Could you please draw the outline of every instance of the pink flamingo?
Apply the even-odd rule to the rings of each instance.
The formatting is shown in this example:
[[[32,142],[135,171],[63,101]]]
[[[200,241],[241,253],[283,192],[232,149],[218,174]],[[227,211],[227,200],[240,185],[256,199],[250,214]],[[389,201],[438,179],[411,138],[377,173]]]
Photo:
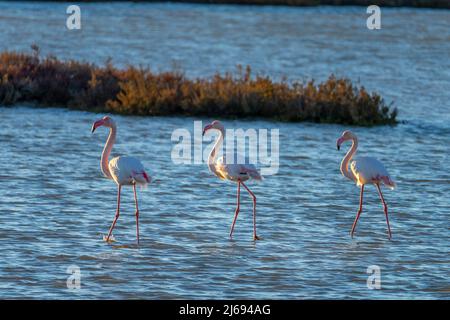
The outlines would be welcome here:
[[[121,187],[124,185],[133,185],[135,204],[136,210],[135,214],[136,220],[136,230],[137,242],[139,245],[139,210],[136,189],[136,185],[146,186],[151,180],[145,171],[143,165],[138,159],[131,157],[116,157],[108,161],[109,156],[116,139],[116,134],[117,128],[115,122],[110,117],[106,116],[95,122],[92,127],[92,134],[99,126],[104,126],[110,129],[109,135],[107,141],[103,150],[100,163],[102,172],[106,178],[111,179],[118,185],[117,206],[115,217],[109,231],[108,235],[105,240],[106,242],[110,242],[112,232],[119,217],[120,211],[120,203]]]
[[[375,185],[378,191],[383,206],[387,224],[389,240],[391,237],[391,231],[388,216],[388,209],[382,193],[381,191],[380,184],[383,183],[393,190],[396,185],[395,183],[391,178],[382,163],[376,159],[371,157],[359,157],[358,160],[353,161],[350,165],[351,171],[348,170],[348,166],[350,161],[356,152],[358,145],[358,140],[355,134],[348,130],[343,132],[342,136],[337,141],[337,149],[339,150],[342,143],[348,140],[352,140],[352,145],[350,149],[342,160],[340,168],[342,175],[356,182],[357,186],[360,186],[360,202],[358,211],[351,230],[351,234],[352,238],[358,220],[362,211],[362,207],[364,188],[365,184],[371,183]]]
[[[216,120],[203,128],[203,136],[209,129],[214,129],[219,131],[219,136],[214,145],[213,149],[212,149],[208,158],[208,166],[211,172],[221,179],[237,182],[237,205],[230,232],[230,238],[232,238],[233,231],[240,208],[240,186],[243,186],[253,198],[253,240],[260,240],[256,233],[256,197],[252,191],[243,183],[251,178],[258,180],[262,180],[262,177],[257,170],[252,164],[235,164],[233,163],[227,164],[226,160],[223,156],[217,159],[218,150],[221,146],[223,142],[225,129],[221,122]]]

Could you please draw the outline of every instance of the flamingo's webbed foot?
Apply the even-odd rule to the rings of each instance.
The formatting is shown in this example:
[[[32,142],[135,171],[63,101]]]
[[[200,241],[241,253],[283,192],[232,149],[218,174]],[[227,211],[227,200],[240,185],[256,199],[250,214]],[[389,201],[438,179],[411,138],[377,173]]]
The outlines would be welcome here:
[[[111,233],[111,235],[108,240],[108,236],[104,235],[103,236],[103,241],[107,242],[108,243],[112,243],[116,241],[113,235]]]
[[[259,240],[261,240],[261,238],[255,234],[254,236],[253,234],[253,239],[254,241]]]

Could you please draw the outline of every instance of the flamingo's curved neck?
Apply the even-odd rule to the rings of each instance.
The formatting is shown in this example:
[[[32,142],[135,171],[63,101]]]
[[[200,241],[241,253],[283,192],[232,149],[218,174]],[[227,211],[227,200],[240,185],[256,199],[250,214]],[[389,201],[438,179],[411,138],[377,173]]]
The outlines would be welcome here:
[[[208,160],[208,166],[211,172],[215,173],[216,175],[215,163],[219,150],[223,142],[224,137],[224,133],[223,130],[219,130],[219,136],[216,141],[209,155]]]
[[[101,160],[101,170],[102,172],[107,178],[112,179],[112,177],[109,168],[109,159],[108,159],[116,139],[116,126],[114,125],[110,128],[110,132],[107,140],[102,153]]]
[[[354,181],[356,181],[356,177],[354,176],[353,172],[349,171],[348,166],[350,161],[353,157],[356,152],[358,145],[358,141],[356,137],[355,137],[353,138],[352,139],[352,146],[343,159],[341,163],[340,169],[342,174],[346,177]]]

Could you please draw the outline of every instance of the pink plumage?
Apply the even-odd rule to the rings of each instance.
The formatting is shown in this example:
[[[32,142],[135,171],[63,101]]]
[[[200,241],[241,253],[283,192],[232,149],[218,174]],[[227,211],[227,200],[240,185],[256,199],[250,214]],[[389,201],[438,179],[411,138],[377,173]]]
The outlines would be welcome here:
[[[109,157],[116,138],[117,127],[114,121],[110,117],[106,116],[95,122],[92,127],[92,134],[99,126],[104,126],[110,129],[108,138],[102,153],[100,164],[102,173],[109,179],[112,179],[118,185],[117,206],[116,214],[107,236],[105,239],[108,243],[112,238],[112,233],[120,213],[120,203],[121,187],[124,185],[129,185],[133,186],[136,210],[135,214],[136,218],[136,232],[137,242],[139,245],[139,212],[136,188],[136,185],[146,186],[151,180],[140,161],[133,157],[120,156],[114,158],[109,161]]]
[[[208,166],[211,172],[221,179],[232,181],[237,183],[237,205],[230,232],[230,238],[232,237],[235,224],[240,208],[240,186],[242,185],[249,193],[253,199],[253,239],[256,240],[260,239],[256,233],[256,197],[252,191],[248,188],[244,182],[250,179],[261,181],[263,178],[253,164],[248,164],[228,163],[225,157],[217,157],[218,152],[223,142],[225,130],[224,127],[220,121],[215,120],[204,128],[203,135],[209,130],[213,129],[219,131],[219,136],[208,158]]]
[[[357,222],[362,211],[362,206],[364,187],[367,184],[374,184],[378,191],[383,206],[387,224],[389,240],[391,237],[391,231],[389,223],[388,212],[387,206],[380,187],[381,183],[392,189],[394,189],[396,185],[390,176],[383,164],[377,159],[370,157],[361,157],[351,162],[349,171],[349,164],[357,150],[358,144],[358,140],[355,134],[348,130],[343,132],[342,136],[337,141],[337,148],[339,150],[342,143],[346,141],[352,141],[352,145],[350,149],[342,160],[340,168],[342,175],[355,182],[360,188],[360,203],[358,211],[351,230],[351,236],[353,237]]]

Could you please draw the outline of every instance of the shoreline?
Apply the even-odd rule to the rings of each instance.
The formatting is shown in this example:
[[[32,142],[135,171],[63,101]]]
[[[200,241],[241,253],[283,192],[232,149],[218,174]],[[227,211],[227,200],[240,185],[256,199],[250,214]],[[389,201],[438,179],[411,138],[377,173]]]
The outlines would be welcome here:
[[[238,66],[236,71],[223,74],[217,73],[211,77],[189,78],[179,71],[172,71],[155,73],[148,68],[130,66],[124,69],[119,69],[108,62],[103,66],[71,60],[64,61],[52,56],[40,57],[38,46],[32,46],[33,53],[0,52],[0,106],[12,106],[22,103],[33,104],[44,107],[60,107],[97,112],[104,112],[128,115],[155,116],[200,116],[221,118],[264,119],[292,122],[330,123],[361,126],[396,125],[397,109],[385,103],[383,99],[378,93],[366,91],[365,87],[355,85],[348,79],[331,76],[320,84],[312,80],[306,82],[291,82],[287,79],[276,81],[265,75],[253,75],[250,66],[244,67]]]
[[[268,6],[280,6],[303,7],[330,6],[362,6],[367,7],[371,5],[377,5],[381,7],[391,7],[396,8],[400,7],[419,8],[450,9],[450,1],[444,0],[173,0],[136,0],[132,2],[151,3],[187,3],[198,4],[245,5]],[[127,2],[122,0],[81,0],[77,3],[95,3],[118,2]],[[63,0],[44,0],[41,2],[66,2]],[[26,0],[23,2],[33,2],[35,1]]]

